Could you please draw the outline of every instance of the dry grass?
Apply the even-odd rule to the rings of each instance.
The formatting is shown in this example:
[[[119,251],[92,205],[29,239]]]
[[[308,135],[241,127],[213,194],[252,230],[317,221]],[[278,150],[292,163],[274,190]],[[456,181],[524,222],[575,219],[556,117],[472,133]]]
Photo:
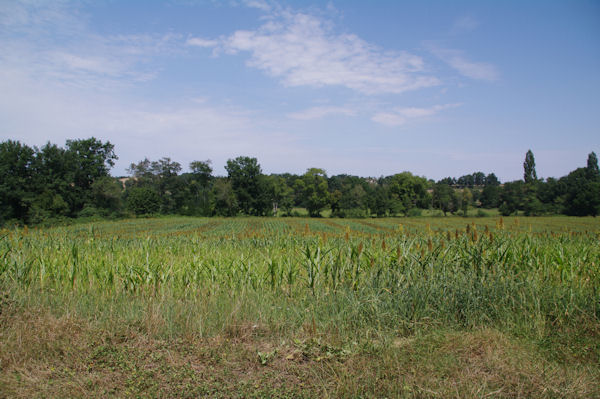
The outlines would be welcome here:
[[[0,398],[69,397],[417,397],[496,398],[529,397],[600,397],[600,377],[598,365],[577,363],[566,365],[544,357],[534,346],[490,329],[459,331],[438,330],[421,335],[341,344],[334,337],[317,333],[308,325],[294,336],[280,336],[269,327],[241,321],[226,327],[222,335],[206,338],[191,336],[168,338],[157,336],[151,324],[162,319],[151,311],[143,322],[104,326],[68,315],[54,317],[48,309],[17,309],[6,307],[0,316]]]

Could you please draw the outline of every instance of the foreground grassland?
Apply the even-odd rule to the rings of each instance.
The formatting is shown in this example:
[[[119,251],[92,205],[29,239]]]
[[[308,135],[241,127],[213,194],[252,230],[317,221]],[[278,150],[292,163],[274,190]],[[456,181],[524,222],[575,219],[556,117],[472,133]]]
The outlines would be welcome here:
[[[46,229],[13,229],[0,231],[0,397],[509,397],[600,397],[600,219],[554,217],[550,218],[447,218],[346,220],[283,218],[247,218],[225,219],[172,218],[106,222]]]

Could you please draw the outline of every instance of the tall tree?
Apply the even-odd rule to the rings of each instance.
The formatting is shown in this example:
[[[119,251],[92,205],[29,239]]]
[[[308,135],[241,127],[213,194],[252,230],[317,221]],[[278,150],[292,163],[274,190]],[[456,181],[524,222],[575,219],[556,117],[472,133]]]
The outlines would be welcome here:
[[[26,221],[33,194],[32,170],[31,166],[34,161],[34,149],[15,141],[9,140],[4,142],[0,143],[0,224],[4,221],[10,219],[17,219],[22,221]]]
[[[457,209],[457,201],[454,189],[450,186],[442,182],[438,182],[433,189],[433,205],[444,213],[445,217],[448,212],[454,213]]]
[[[498,206],[500,201],[500,187],[497,185],[486,185],[483,189],[480,198],[481,205],[485,208],[494,208]]]
[[[588,179],[588,168],[578,168],[559,180],[565,188],[565,198],[564,202],[565,212],[567,215],[580,216],[590,215],[595,216],[600,213],[600,179]]]
[[[151,170],[155,177],[156,189],[161,199],[161,212],[169,214],[174,213],[183,205],[182,191],[184,191],[183,182],[177,177],[182,168],[180,163],[173,161],[168,157],[164,157],[159,160],[151,163]]]
[[[323,169],[315,168],[310,168],[301,178],[296,181],[295,186],[295,190],[300,193],[303,205],[306,207],[311,217],[315,217],[320,216],[320,211],[324,209],[329,203],[329,198],[328,185],[326,173]]]
[[[116,212],[120,210],[121,206],[121,200],[123,189],[122,184],[115,178],[107,176],[96,180],[92,185],[91,189],[93,200],[93,204],[94,208],[103,210],[101,213]]]
[[[55,216],[75,216],[83,208],[83,204],[89,201],[89,197],[83,194],[81,187],[76,187],[74,183],[75,164],[73,160],[75,154],[49,142],[36,152],[35,160],[32,166],[32,170],[35,189],[35,198],[32,204],[31,213],[31,221],[35,223],[41,222],[47,218]]]
[[[494,173],[489,173],[485,178],[485,186],[498,186],[500,185],[500,181],[499,180]]]
[[[185,185],[189,193],[187,200],[188,213],[193,215],[210,216],[212,212],[213,194],[211,188],[211,184],[213,180],[211,163],[210,159],[205,161],[192,161],[189,166],[191,173],[185,175]]]
[[[430,204],[431,198],[427,192],[428,182],[426,178],[413,175],[409,172],[403,172],[389,177],[388,179],[390,198],[390,204],[392,208],[390,213],[394,214],[399,212],[403,213],[407,216],[409,211],[414,208],[427,208]]]
[[[459,193],[459,198],[460,208],[463,212],[463,216],[465,217],[467,216],[468,208],[472,201],[473,196],[471,190],[468,188],[464,188],[460,194]]]
[[[237,202],[244,213],[250,215],[262,215],[267,213],[271,205],[268,198],[265,188],[264,176],[262,174],[261,168],[256,158],[244,156],[240,156],[234,159],[229,159],[225,167],[233,189],[237,198]]]
[[[537,176],[535,166],[535,161],[534,156],[531,150],[528,150],[526,154],[524,164],[523,162],[524,172],[524,182],[527,184],[531,184],[537,182]]]
[[[143,158],[145,159],[136,164],[132,162],[127,170],[127,172],[132,176],[137,179],[150,179],[153,177],[152,168],[152,162],[147,158]]]
[[[587,165],[587,173],[589,178],[594,180],[596,179],[600,179],[600,173],[597,156],[596,156],[595,152],[591,152],[588,156]]]
[[[272,204],[273,214],[276,217],[279,209],[282,209],[285,215],[290,215],[293,207],[293,189],[287,185],[286,181],[283,177],[276,175],[264,176],[266,189],[268,197]]]
[[[215,203],[215,211],[218,216],[235,216],[238,212],[238,204],[234,190],[230,181],[224,178],[216,178],[213,188]]]
[[[69,158],[71,170],[73,174],[73,188],[77,195],[71,206],[71,212],[77,212],[82,209],[85,204],[92,204],[94,201],[91,188],[93,183],[97,180],[104,177],[108,177],[110,169],[114,166],[114,161],[118,158],[114,151],[114,145],[109,142],[104,143],[96,138],[92,137],[88,139],[67,140],[66,145],[66,153]]]
[[[485,174],[482,172],[474,172],[473,175],[473,181],[474,185],[479,186],[483,186],[485,183]]]
[[[565,214],[579,216],[590,215],[595,216],[600,214],[600,173],[598,170],[598,161],[595,153],[593,152],[588,155],[587,165],[586,168],[579,168],[573,171],[567,176],[560,179],[565,191],[564,201]]]
[[[501,193],[499,210],[503,216],[507,216],[511,215],[523,208],[523,204],[524,200],[525,190],[523,181],[518,180],[513,182],[507,182],[505,183]]]
[[[374,213],[379,217],[384,217],[389,209],[389,201],[390,201],[389,197],[388,186],[383,184],[379,183],[375,188],[373,195],[374,197],[371,208]]]
[[[211,160],[204,161],[194,161],[189,164],[190,170],[193,175],[195,180],[202,186],[206,187],[209,183],[212,178],[212,174],[213,170],[211,166]]]
[[[109,176],[109,172],[118,158],[114,151],[114,145],[109,142],[104,143],[96,138],[92,137],[88,139],[74,140],[67,140],[66,145],[67,152],[72,154],[75,168],[74,173],[74,185],[83,189],[88,189],[96,179]]]

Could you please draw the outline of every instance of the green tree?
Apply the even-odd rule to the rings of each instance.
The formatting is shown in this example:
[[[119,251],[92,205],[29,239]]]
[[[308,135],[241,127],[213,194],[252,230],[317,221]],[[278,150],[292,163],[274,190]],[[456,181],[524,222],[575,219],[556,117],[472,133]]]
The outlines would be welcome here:
[[[542,203],[539,199],[537,194],[538,188],[541,184],[539,183],[532,187],[525,187],[525,191],[523,199],[523,210],[525,216],[538,216],[544,214],[544,207]]]
[[[200,186],[204,187],[208,186],[212,179],[212,174],[213,170],[211,166],[211,160],[207,160],[205,161],[195,161],[191,162],[189,166],[191,173],[194,177],[194,179]]]
[[[217,178],[213,186],[213,189],[215,201],[215,211],[218,216],[235,216],[238,212],[238,202],[233,188],[231,182],[223,178]]]
[[[146,158],[135,165],[133,162],[127,170],[134,178],[129,186],[138,187],[146,187],[156,192],[160,199],[160,213],[175,213],[179,211],[183,208],[188,196],[187,194],[188,190],[185,179],[180,179],[178,175],[182,168],[180,163],[172,160],[168,157],[164,157],[156,161],[151,161]]]
[[[382,217],[386,215],[390,207],[389,204],[390,200],[389,199],[389,191],[387,186],[383,184],[379,183],[375,188],[373,196],[374,196],[373,204],[372,206],[372,210],[378,217]]]
[[[342,193],[340,189],[336,189],[331,192],[330,193],[330,205],[332,213],[332,216],[340,216],[340,202],[342,197]]]
[[[457,209],[457,203],[455,193],[453,188],[446,184],[442,183],[438,183],[434,186],[433,193],[433,203],[434,207],[440,209],[446,217],[448,211],[449,212],[454,213]]]
[[[67,140],[66,145],[66,152],[72,173],[72,178],[73,190],[77,195],[72,204],[72,212],[76,212],[82,209],[84,204],[93,202],[91,186],[97,180],[104,177],[108,177],[110,169],[114,166],[114,161],[118,158],[114,151],[114,146],[109,142],[104,143],[96,138],[92,137],[88,139],[72,140]]]
[[[565,188],[564,200],[565,212],[567,215],[578,216],[587,216],[585,215],[597,216],[600,212],[600,179],[589,179],[590,174],[588,168],[579,168],[560,180]]]
[[[486,185],[483,189],[480,198],[481,205],[485,208],[494,208],[499,206],[500,200],[500,187],[496,185]]]
[[[342,197],[340,203],[340,207],[347,210],[352,209],[358,209],[365,210],[366,206],[367,194],[363,187],[360,185],[356,185],[349,190],[348,190],[347,194]]]
[[[472,188],[475,183],[473,175],[466,175],[459,177],[457,180],[457,185],[462,188],[467,187]]]
[[[75,163],[73,162],[74,154],[49,142],[37,151],[32,167],[32,178],[35,191],[32,201],[32,214],[36,222],[41,222],[45,218],[56,216],[69,216],[74,217],[83,208],[83,204],[90,201],[90,192],[82,193],[82,187],[76,187],[74,183]],[[66,212],[64,206],[55,206],[51,204],[61,204],[67,203]]]
[[[146,215],[158,213],[160,209],[161,199],[156,191],[148,187],[131,187],[127,192],[126,200],[128,209],[137,215]]]
[[[545,182],[537,187],[537,197],[542,204],[543,209],[543,213],[552,213],[556,214],[562,212],[564,208],[563,206],[564,196],[563,198],[564,190],[563,191],[564,185],[554,178],[547,178]]]
[[[467,216],[468,208],[472,201],[473,197],[471,190],[467,188],[462,189],[458,194],[459,202],[459,207],[462,211],[463,216],[465,217]]]
[[[485,178],[484,185],[487,186],[498,186],[500,185],[500,181],[499,180],[494,173],[489,173]]]
[[[535,166],[535,161],[534,156],[531,150],[528,150],[526,154],[524,164],[523,162],[524,172],[524,182],[527,184],[534,184],[537,180],[537,176]]]
[[[151,163],[151,169],[152,173],[160,179],[165,181],[178,175],[182,168],[180,163],[173,161],[168,157],[164,157],[159,160]]]
[[[588,179],[592,180],[596,180],[600,179],[600,173],[597,156],[596,156],[595,152],[591,152],[588,156],[587,165],[586,170]]]
[[[132,162],[127,170],[127,171],[131,176],[138,180],[145,179],[151,180],[154,177],[152,169],[152,162],[148,158],[144,158],[144,159],[136,164]]]
[[[189,164],[191,173],[182,176],[184,188],[187,195],[185,199],[188,214],[203,216],[210,216],[213,211],[214,196],[211,187],[213,179],[211,163],[210,159],[205,161],[194,161]]]
[[[225,167],[237,199],[239,206],[245,214],[252,215],[263,215],[267,213],[271,205],[265,190],[265,183],[260,166],[256,158],[241,156],[234,159],[229,159]]]
[[[477,172],[473,173],[473,182],[475,186],[481,186],[485,185],[485,182],[486,178],[484,173],[482,172]]]
[[[183,206],[185,188],[178,176],[182,168],[180,163],[172,160],[168,157],[164,157],[151,163],[151,169],[154,176],[155,187],[161,199],[161,212],[166,214],[175,213]]]
[[[431,202],[431,198],[427,192],[429,181],[425,178],[412,175],[410,172],[402,172],[386,179],[389,188],[390,200],[390,213],[393,214],[400,212],[407,215],[410,210],[414,208],[428,208]]]
[[[539,199],[537,194],[539,186],[542,184],[542,181],[538,180],[535,168],[535,162],[533,154],[530,149],[527,151],[523,167],[524,165],[524,179],[525,185],[523,189],[522,208],[526,216],[539,215],[543,213],[543,205]]]
[[[300,179],[296,180],[295,189],[300,193],[303,205],[306,207],[311,217],[316,217],[320,216],[320,211],[324,209],[329,203],[329,199],[328,184],[325,171],[322,169],[314,168],[310,168]]]
[[[121,210],[121,200],[123,189],[122,184],[115,178],[106,176],[96,180],[91,187],[93,202],[93,206],[98,209],[104,210],[111,213],[115,213]]]
[[[505,183],[501,193],[500,199],[501,203],[499,209],[502,215],[507,216],[511,215],[523,208],[524,189],[524,185],[523,181],[514,181]]]
[[[9,140],[4,142],[0,143],[0,225],[10,219],[15,219],[23,222],[27,221],[29,211],[34,194],[34,188],[32,178],[32,168],[35,158],[33,149],[16,141]]]
[[[265,184],[268,197],[272,204],[273,215],[277,215],[279,209],[282,209],[285,215],[290,215],[293,208],[294,198],[294,192],[292,188],[287,185],[286,181],[283,177],[276,175],[272,175],[270,176],[264,176]]]
[[[68,216],[69,212],[69,204],[65,201],[61,195],[49,190],[45,190],[42,192],[37,194],[33,202],[29,217],[29,221],[35,224],[41,223],[47,221],[48,219],[61,218]]]

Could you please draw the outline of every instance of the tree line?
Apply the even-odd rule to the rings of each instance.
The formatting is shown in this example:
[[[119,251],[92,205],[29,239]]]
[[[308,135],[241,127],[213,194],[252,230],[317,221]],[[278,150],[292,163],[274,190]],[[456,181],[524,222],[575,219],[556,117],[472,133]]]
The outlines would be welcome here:
[[[321,216],[321,212],[328,209],[332,217],[418,216],[425,209],[436,209],[441,214],[467,214],[468,209],[479,208],[482,215],[485,209],[498,208],[502,215],[522,214],[527,215],[562,214],[582,216],[600,213],[600,175],[596,153],[590,153],[585,167],[578,168],[562,178],[539,179],[536,172],[534,154],[529,150],[525,157],[523,179],[502,184],[493,173],[477,172],[456,178],[450,177],[435,181],[406,172],[378,178],[368,178],[343,174],[329,177],[323,169],[310,168],[303,174],[264,174],[256,158],[243,156],[228,160],[225,168],[228,176],[214,176],[210,160],[189,163],[189,172],[182,173],[182,165],[167,157],[154,161],[147,159],[131,164],[128,177],[114,178],[109,173],[117,158],[112,144],[93,138],[67,141],[63,148],[49,142],[40,148],[28,146],[17,141],[9,140],[0,143],[0,224],[22,223],[33,224],[68,218],[96,216],[105,217],[121,217],[135,215],[174,214],[200,216],[271,215],[298,216],[298,208],[305,208],[311,217]]]

